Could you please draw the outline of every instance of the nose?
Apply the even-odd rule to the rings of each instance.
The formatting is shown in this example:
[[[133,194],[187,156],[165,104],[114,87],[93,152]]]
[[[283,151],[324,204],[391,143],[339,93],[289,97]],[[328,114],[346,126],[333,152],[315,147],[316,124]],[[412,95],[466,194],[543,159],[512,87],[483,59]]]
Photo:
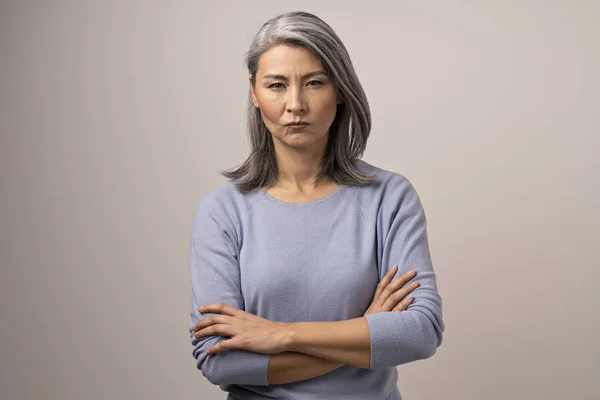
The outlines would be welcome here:
[[[291,85],[287,93],[287,97],[286,101],[287,107],[287,111],[293,113],[302,112],[306,110],[306,106],[302,89],[297,87],[296,85]]]

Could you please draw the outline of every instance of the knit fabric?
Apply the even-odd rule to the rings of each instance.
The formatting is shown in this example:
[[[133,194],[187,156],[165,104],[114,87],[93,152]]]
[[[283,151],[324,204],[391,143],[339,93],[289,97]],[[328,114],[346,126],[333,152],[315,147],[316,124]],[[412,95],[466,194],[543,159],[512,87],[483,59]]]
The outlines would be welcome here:
[[[192,291],[189,331],[197,366],[208,380],[230,394],[228,399],[361,399],[402,399],[397,386],[397,365],[431,357],[441,344],[443,335],[442,300],[439,296],[428,245],[425,213],[413,185],[402,175],[379,168],[359,159],[355,165],[363,172],[376,175],[375,182],[366,186],[341,185],[321,199],[297,203],[278,200],[262,189],[245,194],[237,190],[231,180],[205,194],[198,203],[193,220],[190,237],[189,262]],[[194,338],[193,324],[208,315],[197,312],[198,305],[223,302],[272,321],[286,322],[336,321],[361,317],[371,303],[377,284],[395,263],[399,267],[396,276],[414,268],[420,286],[411,292],[415,299],[406,311],[369,314],[366,318],[370,332],[371,356],[369,369],[347,365],[315,378],[287,384],[269,385],[266,378],[270,355],[235,349],[207,355],[206,349],[225,339],[220,336]]]

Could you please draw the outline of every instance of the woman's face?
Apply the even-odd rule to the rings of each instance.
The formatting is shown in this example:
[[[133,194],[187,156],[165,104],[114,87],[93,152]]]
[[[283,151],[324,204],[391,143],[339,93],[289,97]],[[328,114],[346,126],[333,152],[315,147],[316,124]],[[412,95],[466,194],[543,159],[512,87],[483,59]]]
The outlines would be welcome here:
[[[259,108],[264,122],[273,137],[276,150],[280,145],[298,148],[312,148],[316,146],[325,146],[329,135],[329,129],[335,117],[338,103],[337,90],[327,76],[320,60],[307,49],[283,44],[273,47],[261,55],[258,64],[255,88],[249,83],[254,106]],[[299,128],[284,126],[291,122],[300,120],[310,124]]]

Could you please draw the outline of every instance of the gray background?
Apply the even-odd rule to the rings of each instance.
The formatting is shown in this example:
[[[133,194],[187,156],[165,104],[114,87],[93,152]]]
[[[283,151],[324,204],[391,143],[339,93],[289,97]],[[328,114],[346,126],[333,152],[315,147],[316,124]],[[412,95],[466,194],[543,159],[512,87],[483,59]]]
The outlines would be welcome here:
[[[241,62],[250,38],[265,20],[281,12],[300,9],[317,14],[333,27],[347,46],[370,102],[374,124],[364,160],[409,177],[420,195],[427,214],[432,255],[444,304],[445,338],[435,357],[399,367],[399,387],[406,400],[449,399],[597,399],[600,370],[599,253],[600,1],[302,1],[2,1],[0,7],[0,236],[1,288],[0,399],[224,399],[226,395],[196,371],[187,329],[191,291],[187,263],[190,227],[195,206],[202,194],[225,181],[216,171],[238,165],[249,151],[243,126],[248,78]]]

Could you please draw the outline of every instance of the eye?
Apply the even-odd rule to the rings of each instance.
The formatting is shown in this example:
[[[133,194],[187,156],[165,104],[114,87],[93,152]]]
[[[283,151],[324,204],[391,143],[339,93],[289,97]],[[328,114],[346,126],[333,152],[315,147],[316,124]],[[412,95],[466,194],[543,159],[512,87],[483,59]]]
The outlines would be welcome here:
[[[281,83],[274,83],[270,85],[267,87],[270,89],[275,89],[284,87],[286,86]],[[314,80],[307,83],[311,86],[321,86],[324,84],[320,81]],[[282,85],[280,86],[275,86],[277,85]]]

